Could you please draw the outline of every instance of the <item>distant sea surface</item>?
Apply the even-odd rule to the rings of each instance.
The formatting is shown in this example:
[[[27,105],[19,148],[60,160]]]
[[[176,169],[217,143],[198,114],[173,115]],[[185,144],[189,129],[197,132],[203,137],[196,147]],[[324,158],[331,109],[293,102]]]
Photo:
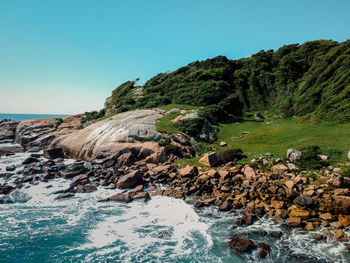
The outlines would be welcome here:
[[[58,115],[46,114],[18,114],[4,113],[0,113],[0,120],[5,119],[12,119],[10,120],[20,121],[30,119],[48,118],[53,117],[67,117],[71,115],[62,115],[56,114]]]

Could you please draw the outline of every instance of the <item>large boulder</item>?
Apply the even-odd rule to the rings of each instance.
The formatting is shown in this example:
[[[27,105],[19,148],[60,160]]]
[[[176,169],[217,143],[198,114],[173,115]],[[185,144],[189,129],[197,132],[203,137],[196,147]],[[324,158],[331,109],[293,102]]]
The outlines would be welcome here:
[[[230,243],[230,247],[235,250],[239,252],[248,252],[252,250],[257,248],[257,246],[254,242],[254,241],[242,238],[238,236],[234,236],[231,240]]]
[[[134,171],[132,171],[126,175],[122,176],[118,181],[116,185],[117,188],[132,188],[137,186],[143,183],[143,178],[140,172],[141,171],[136,170]]]
[[[20,153],[24,151],[24,149],[20,144],[4,143],[2,144],[0,144],[0,153]]]
[[[77,159],[83,159],[88,161],[103,162],[110,159],[115,159],[125,153],[132,152],[135,160],[142,159],[156,152],[160,151],[160,146],[155,142],[161,138],[161,134],[156,131],[156,120],[163,115],[154,110],[136,110],[117,114],[113,117],[96,122],[83,129],[75,131],[69,134],[59,136],[52,141],[49,148],[63,148],[65,155]]]
[[[18,122],[10,120],[4,119],[5,120],[0,120],[0,142],[6,143],[13,142],[15,138],[15,133]]]
[[[216,153],[215,152],[213,153],[207,154],[199,160],[199,163],[203,164],[207,166],[213,167],[214,166],[218,163],[218,158]]]
[[[45,136],[47,137],[49,133],[55,132],[59,124],[58,118],[44,118],[42,119],[38,119],[24,120],[19,123],[16,130],[15,139],[16,142],[24,146],[29,146],[33,142],[40,139],[40,137]],[[42,147],[48,144],[54,138],[50,137],[52,139],[44,140],[43,144],[35,143],[39,146]]]
[[[301,157],[302,152],[294,149],[288,149],[287,152],[287,158],[289,158],[289,160],[293,163],[295,163],[299,161]]]

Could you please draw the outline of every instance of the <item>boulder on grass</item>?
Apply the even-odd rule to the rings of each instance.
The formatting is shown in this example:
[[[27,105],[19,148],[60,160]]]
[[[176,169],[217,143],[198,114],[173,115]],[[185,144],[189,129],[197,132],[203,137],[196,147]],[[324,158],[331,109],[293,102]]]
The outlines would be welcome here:
[[[215,152],[213,153],[207,154],[199,160],[199,163],[203,164],[207,166],[213,167],[214,166],[218,163],[218,158],[216,153]]]

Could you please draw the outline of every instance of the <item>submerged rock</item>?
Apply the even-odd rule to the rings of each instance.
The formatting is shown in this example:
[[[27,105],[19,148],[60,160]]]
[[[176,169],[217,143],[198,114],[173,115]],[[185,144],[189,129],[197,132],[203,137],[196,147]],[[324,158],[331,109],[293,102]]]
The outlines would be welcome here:
[[[239,252],[248,252],[252,250],[257,248],[257,246],[254,242],[254,241],[242,238],[238,236],[234,236],[231,240],[230,243],[230,247],[235,250]]]

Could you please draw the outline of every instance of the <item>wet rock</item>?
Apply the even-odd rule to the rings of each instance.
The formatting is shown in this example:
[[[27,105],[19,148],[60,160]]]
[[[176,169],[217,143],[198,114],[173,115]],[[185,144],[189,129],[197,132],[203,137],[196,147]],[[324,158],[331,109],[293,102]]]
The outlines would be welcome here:
[[[53,159],[64,158],[63,149],[61,148],[52,148],[50,149],[45,149],[44,152],[44,157],[51,159]]]
[[[323,213],[322,215],[321,213],[319,217],[324,220],[327,221],[332,221],[332,217],[331,213]]]
[[[0,144],[0,153],[11,154],[17,153],[21,153],[24,152],[24,148],[19,144],[6,143],[4,144]]]
[[[143,178],[140,172],[141,171],[135,170],[130,172],[126,175],[125,175],[119,179],[116,185],[117,188],[132,188],[143,183]]]
[[[230,202],[227,200],[226,199],[223,203],[223,204],[220,205],[218,209],[221,211],[228,211],[232,209],[232,207],[231,202]]]
[[[128,194],[124,193],[120,193],[116,194],[108,198],[97,201],[99,202],[116,201],[123,202],[127,203],[132,201],[132,200]]]
[[[32,163],[38,162],[40,161],[36,158],[31,156],[29,157],[22,162],[23,165],[31,164]]]
[[[252,250],[257,248],[257,246],[254,242],[254,241],[242,238],[238,236],[234,236],[231,240],[230,243],[230,247],[235,250],[239,252],[248,252]]]
[[[267,255],[270,250],[271,250],[270,245],[267,244],[263,242],[259,242],[261,243],[258,243],[257,247],[262,249],[259,252],[258,256],[261,258],[266,258]]]
[[[292,217],[299,217],[305,219],[309,217],[310,215],[310,211],[299,209],[292,209],[290,212],[289,216]]]
[[[11,186],[7,185],[0,185],[0,194],[8,194],[12,192],[15,188]]]
[[[93,192],[97,190],[97,187],[94,185],[78,185],[75,190],[76,193],[88,193]]]
[[[314,201],[313,200],[310,196],[302,195],[301,195],[296,198],[295,198],[294,202],[299,205],[304,206],[312,206]]]
[[[287,220],[287,222],[288,226],[295,227],[296,227],[301,225],[301,217],[289,217]]]
[[[307,231],[314,231],[315,229],[315,227],[313,223],[312,222],[308,222],[305,227],[304,229]]]
[[[60,199],[69,198],[75,196],[74,193],[65,193],[61,194],[54,199],[58,200]]]
[[[346,227],[350,225],[350,215],[338,215],[338,219],[340,223],[343,227]]]
[[[199,163],[203,164],[207,166],[213,167],[214,166],[218,163],[218,158],[216,153],[215,152],[213,153],[207,154],[199,160]]]
[[[90,183],[89,176],[86,174],[82,174],[78,176],[76,176],[74,177],[71,182],[70,186],[73,187],[77,186],[78,185],[84,185]]]
[[[5,169],[7,171],[13,171],[17,168],[16,167],[15,165],[8,165],[10,166],[6,166]]]
[[[134,196],[133,197],[134,200],[140,199],[144,199],[146,201],[150,199],[151,199],[150,194],[147,192],[141,192],[143,193],[139,193]]]

